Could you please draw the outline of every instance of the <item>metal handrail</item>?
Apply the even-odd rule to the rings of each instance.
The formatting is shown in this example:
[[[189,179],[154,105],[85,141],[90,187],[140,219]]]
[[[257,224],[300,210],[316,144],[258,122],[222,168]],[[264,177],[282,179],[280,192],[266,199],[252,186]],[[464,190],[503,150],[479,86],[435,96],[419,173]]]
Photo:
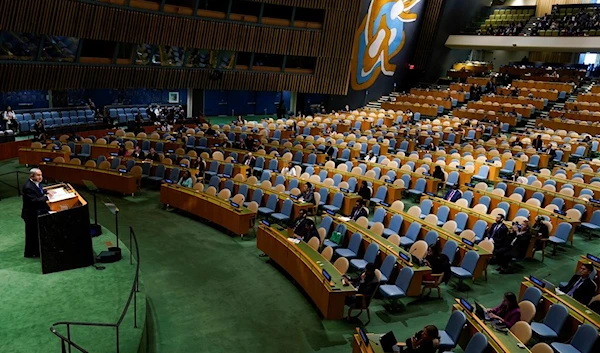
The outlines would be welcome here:
[[[18,171],[12,171],[6,173],[0,174],[0,177],[7,175],[13,174],[13,172],[16,176],[16,186],[12,185],[7,182],[0,180],[0,183],[4,184],[12,188],[17,190],[18,196],[21,196],[21,188],[19,178],[19,174],[28,174],[28,172]]]
[[[130,232],[129,237],[130,257],[129,255],[130,264],[133,264],[133,250],[132,245],[135,246],[136,269],[132,286],[127,300],[119,318],[115,323],[78,322],[72,321],[63,321],[54,323],[50,328],[50,331],[61,340],[61,345],[62,353],[71,353],[71,349],[72,347],[83,353],[90,353],[88,351],[73,341],[71,337],[71,326],[85,326],[108,327],[116,328],[116,353],[120,352],[119,328],[123,321],[133,299],[134,311],[134,328],[138,328],[137,323],[137,294],[139,291],[139,280],[140,258],[138,241],[132,226],[129,227]],[[57,326],[66,326],[67,330],[67,337],[56,330]]]

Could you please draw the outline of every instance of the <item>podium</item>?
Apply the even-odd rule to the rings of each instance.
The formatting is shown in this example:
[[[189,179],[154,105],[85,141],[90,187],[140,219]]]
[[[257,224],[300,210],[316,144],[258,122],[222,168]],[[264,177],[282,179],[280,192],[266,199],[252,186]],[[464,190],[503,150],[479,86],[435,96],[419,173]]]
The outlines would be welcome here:
[[[45,274],[90,266],[94,264],[94,258],[91,235],[88,205],[84,198],[69,184],[61,183],[44,188],[52,194],[47,202],[50,208],[50,213],[38,216],[38,232],[42,270],[42,274]]]

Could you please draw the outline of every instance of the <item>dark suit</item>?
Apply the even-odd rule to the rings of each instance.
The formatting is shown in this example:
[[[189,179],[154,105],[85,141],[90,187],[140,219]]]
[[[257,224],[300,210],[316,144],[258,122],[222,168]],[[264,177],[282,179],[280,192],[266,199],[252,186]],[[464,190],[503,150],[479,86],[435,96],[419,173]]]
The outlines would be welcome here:
[[[494,223],[489,227],[485,236],[494,240],[494,248],[499,249],[506,246],[510,244],[511,239],[508,236],[508,230],[507,226],[503,223],[497,224],[499,223]]]
[[[135,151],[131,154],[131,158],[132,157],[136,159],[144,159],[145,157],[145,155],[143,151],[139,151],[139,153]]]
[[[251,157],[246,156],[244,159],[243,163],[244,165],[248,165],[250,169],[253,169],[255,166],[256,161],[256,157],[253,156]]]
[[[354,207],[351,212],[351,219],[355,221],[359,218],[362,217],[367,217],[368,219],[368,214],[365,208],[366,207],[359,206],[361,207]]]
[[[572,297],[584,305],[587,305],[596,292],[596,285],[591,278],[587,277],[574,292]],[[567,294],[576,284],[581,277],[580,275],[574,275],[566,286],[560,288],[560,290]]]
[[[450,190],[445,194],[444,199],[445,200],[452,202],[455,202],[462,197],[462,192],[459,190]]]
[[[543,146],[543,142],[542,140],[534,139],[532,143],[533,147],[537,149],[541,149]]]
[[[49,207],[46,202],[48,199],[43,190],[35,185],[36,184],[29,179],[24,185],[22,190],[23,196],[23,205],[21,217],[25,222],[25,244],[24,257],[39,257],[39,245],[38,230],[37,215],[44,214],[49,211]]]

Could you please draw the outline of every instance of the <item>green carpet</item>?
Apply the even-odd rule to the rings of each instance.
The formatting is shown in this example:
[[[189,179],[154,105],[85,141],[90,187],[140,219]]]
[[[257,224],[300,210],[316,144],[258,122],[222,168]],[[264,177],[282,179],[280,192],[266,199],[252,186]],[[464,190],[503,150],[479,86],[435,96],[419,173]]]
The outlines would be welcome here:
[[[146,202],[137,202],[114,195],[108,195],[120,208],[120,224],[124,227],[132,225],[140,241],[143,278],[149,302],[150,352],[168,353],[175,352],[224,352],[269,353],[350,352],[350,339],[355,325],[340,321],[326,321],[320,317],[318,311],[290,278],[260,257],[254,239],[244,241],[231,237],[208,225],[173,211],[163,210],[159,202],[159,192],[145,189],[133,199],[143,198]],[[525,269],[516,274],[500,275],[490,265],[488,282],[479,279],[468,293],[456,293],[448,285],[442,288],[443,300],[420,301],[415,298],[405,298],[406,312],[390,315],[382,306],[383,302],[377,298],[372,305],[372,319],[366,330],[381,333],[393,330],[398,339],[404,339],[427,324],[435,324],[442,329],[449,317],[454,297],[463,295],[488,306],[497,305],[506,291],[518,292],[522,276],[531,274],[543,277],[550,273],[549,280],[555,282],[568,280],[574,272],[579,254],[600,253],[600,240],[587,241],[581,234],[576,234],[574,247],[569,246],[555,256],[547,256],[544,264],[539,260],[523,262]],[[98,211],[101,223],[112,230],[114,222],[108,211],[102,207]],[[0,172],[15,167],[14,162],[0,163]],[[7,192],[0,185],[0,196]],[[82,191],[85,198],[91,200],[90,195]],[[406,209],[413,204],[406,199]]]
[[[0,215],[2,213],[0,246],[0,295],[2,302],[0,309],[0,351],[4,353],[59,352],[60,340],[48,330],[52,324],[59,321],[75,321],[113,323],[117,321],[128,297],[135,273],[135,264],[129,265],[129,251],[122,245],[124,260],[113,264],[107,264],[105,270],[97,270],[91,267],[42,275],[40,259],[27,259],[23,257],[24,239],[24,224],[20,217],[21,199],[17,197],[0,200]],[[115,330],[108,328],[86,327],[72,327],[71,333],[73,341],[91,352],[102,352],[111,353],[115,351]],[[142,334],[142,328],[133,329],[133,304],[120,328],[120,344],[121,352],[133,353],[137,352]],[[106,242],[115,242],[115,236],[106,230],[103,235],[93,239],[95,253],[106,249]],[[143,327],[145,314],[145,295],[142,283],[138,295],[138,327]],[[66,327],[59,326],[58,331],[66,336]]]

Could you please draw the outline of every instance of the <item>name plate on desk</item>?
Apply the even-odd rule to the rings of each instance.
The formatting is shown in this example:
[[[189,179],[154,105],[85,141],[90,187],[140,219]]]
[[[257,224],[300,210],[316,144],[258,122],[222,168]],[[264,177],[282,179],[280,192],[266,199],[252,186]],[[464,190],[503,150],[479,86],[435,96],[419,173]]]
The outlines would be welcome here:
[[[530,281],[536,285],[542,288],[544,288],[546,284],[542,281],[533,276],[530,275],[529,278]]]
[[[600,258],[596,256],[591,254],[587,254],[586,257],[586,258],[599,265],[600,265]]]
[[[386,207],[390,207],[390,204],[387,203],[383,201],[382,202],[381,200],[379,204]]]
[[[240,205],[234,202],[230,202],[231,206],[237,209],[238,207],[239,209]]]
[[[111,151],[110,156],[115,157],[119,156],[118,155],[118,153],[116,152],[112,152]]]
[[[340,188],[340,191],[344,193],[349,193],[350,191],[349,190],[344,188]]]
[[[566,215],[566,212],[565,212],[558,210],[554,210],[553,212],[560,215]]]
[[[323,268],[322,273],[324,277],[327,281],[328,282],[330,282],[332,278],[330,274],[324,269]]]
[[[175,137],[171,137],[170,141],[171,139],[171,141],[175,141],[178,139]]]
[[[403,260],[408,263],[410,262],[410,256],[401,251],[399,253],[399,257]]]
[[[220,144],[216,143],[212,146],[216,147],[220,147]]]
[[[433,194],[435,193],[429,192],[424,193],[428,196],[434,197],[437,195]]]
[[[290,194],[290,198],[293,200],[298,200],[299,198],[299,196],[298,195],[294,195]]]
[[[172,153],[175,151],[172,149],[168,149],[167,151],[168,153]]]
[[[462,305],[467,311],[472,312],[473,312],[474,308],[473,307],[466,299],[462,298],[460,300],[461,307]]]
[[[335,214],[335,212],[331,210],[327,209],[326,212],[331,215],[334,216]]]
[[[463,166],[457,165],[456,168],[459,169],[463,170],[466,168]]]
[[[119,169],[117,170],[121,173],[127,173],[127,170],[125,169]]]
[[[223,174],[223,177],[226,178],[231,178],[231,175],[229,174]]]
[[[56,151],[58,151],[62,149],[60,146],[55,146],[52,148]]]
[[[180,163],[180,166],[184,168],[188,168],[189,166],[185,163]]]
[[[269,227],[270,227],[270,223],[266,220],[262,220],[261,223],[266,226]]]
[[[590,202],[596,204],[600,204],[600,200],[596,199],[589,199]]]
[[[45,157],[41,159],[43,160],[41,161],[46,162],[52,162],[52,158],[48,157]]]
[[[114,132],[110,131],[106,133],[108,134],[107,135],[111,136],[114,135]]]
[[[465,183],[465,186],[472,187],[476,186],[472,183]]]
[[[465,238],[460,239],[462,240],[462,242],[470,247],[473,247],[474,245],[475,244],[471,241]]]
[[[164,181],[169,184],[173,184],[174,182],[174,181],[169,179],[165,179]]]

